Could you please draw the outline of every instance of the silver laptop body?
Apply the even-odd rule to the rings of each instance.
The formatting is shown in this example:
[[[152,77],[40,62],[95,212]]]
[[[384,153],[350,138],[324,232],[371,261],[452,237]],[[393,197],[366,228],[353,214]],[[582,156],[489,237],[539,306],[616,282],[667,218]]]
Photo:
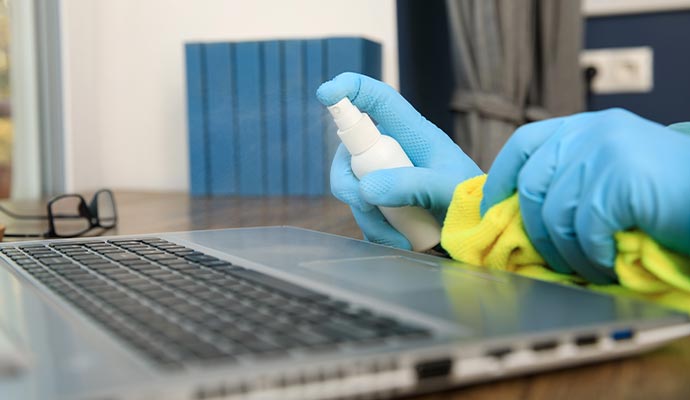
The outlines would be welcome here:
[[[690,333],[689,317],[651,304],[533,280],[516,275],[469,266],[445,259],[394,249],[357,240],[291,227],[267,227],[35,242],[0,245],[0,251],[15,255],[8,247],[155,238],[183,246],[273,279],[271,285],[290,284],[327,296],[331,304],[344,304],[417,328],[417,334],[364,341],[344,342],[328,347],[304,347],[271,354],[245,354],[231,359],[189,360],[172,368],[163,366],[94,317],[102,305],[76,305],[42,284],[37,277],[53,273],[32,274],[3,254],[0,270],[0,329],[17,352],[15,370],[0,377],[0,399],[314,399],[345,398],[366,395],[389,397],[438,390],[458,385],[640,353]],[[356,336],[359,328],[344,326],[343,336]]]

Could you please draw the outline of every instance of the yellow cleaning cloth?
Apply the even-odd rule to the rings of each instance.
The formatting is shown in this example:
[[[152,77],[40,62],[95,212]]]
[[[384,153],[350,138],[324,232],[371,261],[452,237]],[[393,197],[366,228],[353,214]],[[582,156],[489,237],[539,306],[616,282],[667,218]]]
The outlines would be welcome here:
[[[482,175],[463,182],[456,189],[443,226],[441,246],[456,260],[475,265],[514,272],[535,278],[559,283],[584,285],[595,290],[647,299],[682,311],[690,313],[690,257],[678,254],[662,247],[641,231],[618,232],[615,236],[617,247],[615,269],[620,283],[616,285],[600,285],[588,284],[580,276],[563,274],[550,270],[530,242],[524,230],[517,195],[512,196],[488,210],[484,217],[480,217],[480,205],[486,176]]]

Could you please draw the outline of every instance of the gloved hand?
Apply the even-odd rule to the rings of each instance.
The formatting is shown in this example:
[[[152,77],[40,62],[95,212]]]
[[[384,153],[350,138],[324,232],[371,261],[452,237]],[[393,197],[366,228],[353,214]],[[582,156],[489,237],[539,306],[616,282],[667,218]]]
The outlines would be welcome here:
[[[532,123],[518,129],[500,152],[490,170],[485,185],[481,209],[482,215],[491,207],[517,191],[526,232],[535,247],[554,270],[565,273],[576,272],[593,283],[608,283],[617,280],[613,267],[615,255],[614,232],[638,227],[668,249],[690,255],[690,135],[683,134],[620,109],[611,109]]]
[[[483,173],[473,161],[443,132],[414,109],[401,95],[388,85],[363,75],[352,73],[344,73],[321,85],[317,91],[317,97],[327,107],[347,96],[359,109],[372,117],[381,132],[396,139],[409,157],[415,167],[397,168],[375,171],[367,175],[360,181],[353,175],[350,165],[350,155],[343,145],[339,146],[332,164],[330,178],[332,191],[335,197],[351,206],[352,212],[366,239],[370,241],[404,249],[412,248],[407,239],[390,225],[375,206],[397,207],[402,206],[419,206],[431,211],[437,220],[442,223],[455,188],[459,182]]]

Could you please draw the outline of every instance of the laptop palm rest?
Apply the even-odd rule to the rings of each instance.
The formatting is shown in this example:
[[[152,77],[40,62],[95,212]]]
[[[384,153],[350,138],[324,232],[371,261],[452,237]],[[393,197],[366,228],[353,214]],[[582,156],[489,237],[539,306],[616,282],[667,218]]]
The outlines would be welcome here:
[[[346,292],[363,300],[374,299],[442,320],[457,325],[460,336],[489,337],[526,334],[569,329],[596,324],[636,320],[642,317],[678,317],[672,313],[650,304],[637,302],[626,298],[615,298],[577,289],[547,283],[504,272],[466,265],[455,261],[374,245],[360,241],[292,227],[263,227],[247,229],[187,232],[162,236],[217,251],[216,255],[228,254],[249,261],[266,272],[275,271],[279,276],[297,283],[301,282],[318,290]]]

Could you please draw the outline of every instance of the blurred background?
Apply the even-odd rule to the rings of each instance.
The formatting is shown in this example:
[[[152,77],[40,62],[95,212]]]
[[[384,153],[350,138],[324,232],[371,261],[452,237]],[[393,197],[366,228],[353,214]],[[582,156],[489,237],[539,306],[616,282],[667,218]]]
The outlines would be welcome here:
[[[377,44],[374,50],[354,50],[380,78],[398,90],[423,114],[451,136],[486,169],[514,128],[525,122],[586,110],[621,106],[664,124],[690,119],[690,0],[640,0],[517,0],[513,1],[461,0],[347,0],[208,0],[193,2],[178,0],[1,0],[0,5],[0,197],[35,198],[56,193],[91,191],[103,187],[120,190],[188,192],[194,183],[194,163],[210,169],[205,152],[194,162],[193,105],[198,104],[202,135],[210,135],[207,93],[218,88],[201,73],[199,98],[193,98],[194,76],[190,75],[189,44],[198,44],[204,55],[213,43],[257,43],[257,81],[265,91],[271,64],[266,57],[267,41],[278,41],[279,54],[287,54],[291,40],[303,40],[297,73],[308,81],[309,41],[322,40],[316,49],[324,54],[318,77],[331,78],[326,54],[335,54],[330,38],[356,38]],[[296,129],[310,130],[311,114],[289,109],[291,101],[286,99],[293,66],[281,58],[281,96],[270,114],[265,92],[259,93],[256,131],[242,131],[244,116],[232,102],[246,81],[244,74],[231,75],[226,116],[235,113],[227,128],[234,135],[267,135],[273,122],[287,147],[293,139],[285,137],[293,120],[301,119]],[[216,156],[251,154],[256,148],[216,148]],[[303,164],[304,169],[317,168],[326,177],[330,153],[325,149],[318,166]],[[306,105],[313,94],[311,85],[296,89]],[[208,190],[195,193],[201,195],[244,193]],[[318,131],[326,135],[332,127],[322,121]],[[230,49],[233,63],[241,61],[238,51]],[[293,194],[326,195],[326,190]],[[201,58],[206,72],[213,59]],[[206,137],[201,150],[213,150]],[[240,179],[243,172],[223,171]],[[306,147],[312,137],[303,137]]]

